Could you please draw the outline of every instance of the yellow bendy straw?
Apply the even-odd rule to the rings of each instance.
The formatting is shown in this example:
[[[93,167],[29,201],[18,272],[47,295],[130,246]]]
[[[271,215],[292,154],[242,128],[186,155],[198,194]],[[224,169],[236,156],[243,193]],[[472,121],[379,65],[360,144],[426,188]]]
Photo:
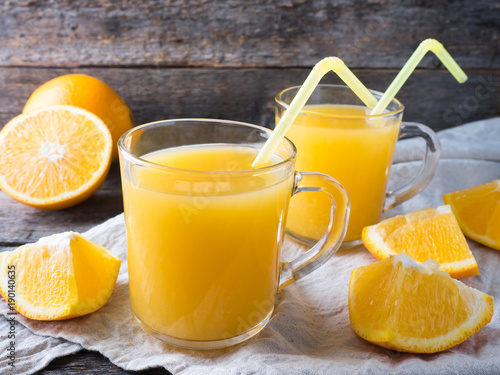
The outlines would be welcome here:
[[[446,50],[441,43],[434,39],[426,39],[420,43],[419,47],[415,51],[380,99],[369,115],[377,115],[381,114],[396,95],[413,71],[423,58],[428,51],[432,51],[441,61],[459,83],[463,83],[467,80],[467,76],[451,56]]]
[[[373,108],[377,104],[377,100],[370,92],[339,58],[335,57],[326,57],[317,63],[313,68],[287,109],[254,161],[252,165],[254,167],[264,164],[268,161],[309,98],[323,76],[331,70],[335,72],[343,81],[369,108]]]

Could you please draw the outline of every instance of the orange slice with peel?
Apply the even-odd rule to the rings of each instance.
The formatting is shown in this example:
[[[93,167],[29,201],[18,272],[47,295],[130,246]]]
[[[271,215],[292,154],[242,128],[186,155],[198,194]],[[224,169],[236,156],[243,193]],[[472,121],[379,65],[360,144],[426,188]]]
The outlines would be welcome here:
[[[62,320],[89,314],[99,309],[107,302],[113,291],[120,267],[121,261],[102,247],[86,239],[78,233],[65,232],[40,239],[37,243],[24,245],[13,251],[0,253],[0,293],[8,303],[20,313],[29,318],[39,320]]]
[[[433,353],[445,350],[464,341],[491,321],[493,313],[493,298],[452,278],[446,273],[439,270],[439,265],[431,259],[423,263],[418,263],[406,254],[401,254],[355,269],[351,274],[349,289],[349,315],[352,328],[360,337],[377,345],[398,351],[414,353]]]
[[[111,163],[112,137],[106,125],[95,115],[85,110],[70,106],[52,106],[18,116],[9,122],[0,132],[0,188],[11,197],[30,206],[47,209],[61,209],[80,203],[96,191],[105,179]]]
[[[461,278],[473,276],[478,274],[478,267],[476,261],[458,224],[449,206],[445,205],[435,208],[428,208],[384,220],[375,225],[363,228],[362,239],[365,246],[377,259],[383,259],[396,254],[406,253],[418,262],[423,262],[430,258],[439,263],[442,270],[449,273],[452,277]]]
[[[495,180],[488,183],[461,190],[446,194],[443,197],[445,203],[449,204],[457,218],[459,224],[466,236],[484,245],[500,251],[500,180]]]

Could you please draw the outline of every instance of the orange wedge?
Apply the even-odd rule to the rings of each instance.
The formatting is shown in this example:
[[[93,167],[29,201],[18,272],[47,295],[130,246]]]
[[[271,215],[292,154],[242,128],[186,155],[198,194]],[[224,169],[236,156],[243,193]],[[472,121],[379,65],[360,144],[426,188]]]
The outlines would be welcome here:
[[[491,182],[446,194],[443,196],[445,203],[449,204],[457,218],[459,224],[466,236],[484,245],[500,251],[500,180],[495,180]]]
[[[10,305],[23,315],[29,318],[39,320],[61,320],[80,316],[94,312],[103,306],[110,297],[115,285],[119,270],[121,261],[112,255],[105,249],[89,241],[77,233],[65,232],[40,239],[37,243],[24,245],[13,251],[0,253],[0,293]]]
[[[362,232],[362,239],[365,246],[377,259],[383,259],[396,254],[406,253],[418,262],[423,262],[430,258],[439,263],[442,270],[449,273],[452,277],[461,278],[473,276],[478,274],[478,267],[475,259],[469,248],[466,240],[449,206],[445,205],[435,208],[429,208],[384,220],[378,224],[364,228]]]
[[[110,86],[98,79],[87,75],[79,74],[69,74],[57,77],[45,83],[34,91],[28,100],[23,110],[23,114],[42,108],[55,105],[70,105],[84,109],[94,114],[104,121],[111,133],[113,140],[112,160],[116,160],[118,156],[117,143],[122,134],[133,127],[134,121],[131,110],[124,101]]]
[[[398,351],[414,353],[433,353],[445,350],[464,341],[490,322],[493,314],[493,298],[452,278],[446,273],[439,270],[439,265],[431,259],[423,263],[418,263],[404,253],[355,269],[351,274],[348,298],[349,315],[352,328],[360,337],[377,345]]]
[[[112,137],[106,125],[96,116],[85,110],[70,106],[52,106],[18,116],[9,122],[0,132],[0,187],[4,192],[20,202],[34,207],[48,209],[61,209],[80,203],[96,191],[105,179],[111,163]]]

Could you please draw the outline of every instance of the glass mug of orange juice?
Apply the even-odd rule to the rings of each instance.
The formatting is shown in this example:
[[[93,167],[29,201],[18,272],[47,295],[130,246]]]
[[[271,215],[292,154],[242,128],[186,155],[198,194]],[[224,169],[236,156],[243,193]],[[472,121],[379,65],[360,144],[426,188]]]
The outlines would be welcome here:
[[[119,147],[126,226],[130,299],[132,311],[140,326],[147,332],[165,342],[182,347],[204,349],[223,347],[239,343],[253,336],[267,324],[273,311],[277,290],[308,274],[322,264],[340,247],[346,230],[349,205],[347,194],[340,184],[324,174],[295,172],[294,165],[296,154],[295,146],[287,139],[283,140],[268,165],[254,169],[250,166],[271,131],[258,126],[224,120],[182,119],[161,121],[137,127],[124,134],[119,142]],[[287,213],[290,196],[309,190],[324,191],[331,199],[330,209],[326,214],[327,232],[316,245],[293,261],[285,263],[280,262]]]
[[[351,204],[349,223],[343,248],[359,244],[363,227],[378,223],[383,213],[417,194],[429,184],[437,168],[440,152],[440,145],[436,134],[427,126],[415,123],[402,123],[404,105],[393,99],[384,113],[379,115],[369,115],[369,110],[348,87],[337,85],[318,85],[287,133],[287,137],[296,145],[298,152],[296,167],[301,170],[312,170],[330,175],[341,183],[348,193]],[[318,192],[308,192],[292,198],[288,214],[287,231],[292,237],[307,243],[321,238],[328,224],[326,218],[330,205],[328,197]],[[406,185],[390,192],[385,192],[392,163],[394,150],[398,139],[415,136],[422,137],[426,142],[427,147],[422,166],[416,177]],[[300,88],[300,86],[285,89],[275,97],[276,123],[277,124]],[[383,95],[379,92],[371,91],[377,100]]]

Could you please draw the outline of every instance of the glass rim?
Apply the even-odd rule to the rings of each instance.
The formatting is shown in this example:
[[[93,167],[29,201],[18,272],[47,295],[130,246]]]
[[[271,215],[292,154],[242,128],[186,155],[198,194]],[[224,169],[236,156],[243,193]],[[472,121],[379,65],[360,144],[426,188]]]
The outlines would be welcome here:
[[[269,129],[261,126],[238,121],[220,119],[200,118],[179,118],[175,119],[158,120],[133,127],[123,134],[118,141],[118,145],[119,155],[123,156],[127,161],[148,168],[166,172],[170,172],[193,173],[205,175],[222,174],[245,174],[258,172],[261,173],[272,171],[282,167],[289,163],[293,163],[297,154],[297,150],[295,144],[285,136],[282,141],[287,142],[290,146],[291,151],[287,158],[282,160],[277,163],[257,168],[233,171],[203,171],[199,170],[178,168],[167,166],[149,161],[141,157],[134,155],[125,145],[125,140],[131,136],[136,132],[146,128],[154,127],[166,124],[173,124],[181,122],[186,123],[218,123],[240,127],[251,128],[265,132],[268,136],[273,132]],[[205,143],[199,143],[193,145],[200,145]],[[236,143],[227,143],[236,145]],[[184,145],[179,145],[178,148]]]
[[[399,106],[395,110],[376,115],[372,115],[368,114],[362,115],[327,114],[318,112],[311,111],[307,113],[300,112],[301,115],[305,116],[329,118],[359,119],[372,119],[379,118],[388,117],[402,113],[404,109],[404,105],[397,99],[393,98],[389,104],[395,103]],[[279,92],[275,97],[275,102],[287,110],[290,104],[284,102],[281,98],[286,92],[293,90],[297,90],[302,86],[300,85],[289,87]],[[351,90],[348,86],[344,85],[334,84],[320,84],[315,87],[321,87],[341,89],[339,88]],[[383,93],[372,89],[367,89],[379,100]],[[339,103],[322,103],[325,104],[341,104]],[[355,95],[352,91],[350,92]]]

